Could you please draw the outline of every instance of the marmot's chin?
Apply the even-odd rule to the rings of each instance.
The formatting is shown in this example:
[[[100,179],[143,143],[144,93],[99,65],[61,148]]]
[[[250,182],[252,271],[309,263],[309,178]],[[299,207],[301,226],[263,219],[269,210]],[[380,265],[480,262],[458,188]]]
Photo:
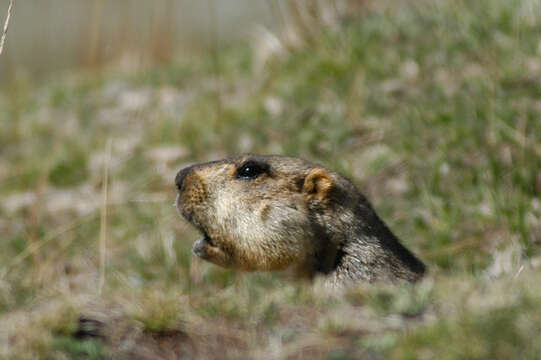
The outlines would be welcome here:
[[[208,246],[214,247],[217,246],[213,243],[211,238],[205,233],[204,233],[203,237],[194,243],[192,250],[194,254],[200,257],[204,257],[205,253],[205,247]]]

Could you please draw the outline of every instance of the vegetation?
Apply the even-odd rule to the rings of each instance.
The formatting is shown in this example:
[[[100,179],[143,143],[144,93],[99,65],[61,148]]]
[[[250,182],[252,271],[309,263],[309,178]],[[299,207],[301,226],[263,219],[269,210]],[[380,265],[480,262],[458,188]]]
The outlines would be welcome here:
[[[536,358],[541,351],[537,336],[541,330],[541,251],[541,4],[534,0],[498,0],[383,2],[365,7],[362,15],[343,19],[334,27],[318,27],[299,44],[281,49],[260,64],[247,45],[220,50],[218,58],[158,66],[140,73],[116,68],[99,74],[79,73],[38,85],[21,78],[0,95],[0,306],[0,356],[8,358],[172,358],[177,355],[201,358],[392,358],[483,359]],[[316,285],[291,282],[285,274],[245,274],[219,268],[193,258],[190,246],[199,235],[175,213],[173,176],[182,165],[242,152],[278,153],[309,158],[345,174],[359,185],[400,239],[430,266],[428,278],[417,286],[359,285],[334,295]]]

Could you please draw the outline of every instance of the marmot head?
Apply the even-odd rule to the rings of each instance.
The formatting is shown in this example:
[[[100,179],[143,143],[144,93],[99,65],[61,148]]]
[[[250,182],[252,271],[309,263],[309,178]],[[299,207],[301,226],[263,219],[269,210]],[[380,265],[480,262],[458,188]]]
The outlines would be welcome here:
[[[318,256],[322,246],[321,242],[325,241],[325,254],[335,254],[336,250],[329,246],[328,233],[344,230],[344,223],[352,220],[354,204],[359,201],[355,187],[343,177],[320,166],[301,159],[278,156],[245,155],[239,157],[193,165],[178,172],[175,181],[179,193],[176,202],[179,213],[203,233],[203,238],[194,244],[193,251],[199,257],[220,266],[250,271],[259,270],[265,271],[280,270],[293,266],[304,266]],[[340,235],[329,241],[339,242]]]

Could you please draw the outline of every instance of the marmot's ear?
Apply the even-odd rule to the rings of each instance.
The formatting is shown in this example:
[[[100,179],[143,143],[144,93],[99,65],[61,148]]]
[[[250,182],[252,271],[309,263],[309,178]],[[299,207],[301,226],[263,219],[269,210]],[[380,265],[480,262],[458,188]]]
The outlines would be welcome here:
[[[328,171],[323,168],[313,168],[305,178],[302,191],[308,195],[314,195],[321,199],[327,198],[330,191],[333,185],[333,180],[331,176]]]

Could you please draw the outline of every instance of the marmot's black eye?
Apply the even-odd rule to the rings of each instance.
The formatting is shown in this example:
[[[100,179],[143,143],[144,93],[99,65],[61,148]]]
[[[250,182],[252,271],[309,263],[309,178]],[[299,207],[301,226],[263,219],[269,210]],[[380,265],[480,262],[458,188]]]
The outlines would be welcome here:
[[[237,171],[237,177],[245,179],[252,179],[257,178],[261,174],[267,172],[268,168],[268,164],[263,164],[251,161],[249,161],[240,166]]]

